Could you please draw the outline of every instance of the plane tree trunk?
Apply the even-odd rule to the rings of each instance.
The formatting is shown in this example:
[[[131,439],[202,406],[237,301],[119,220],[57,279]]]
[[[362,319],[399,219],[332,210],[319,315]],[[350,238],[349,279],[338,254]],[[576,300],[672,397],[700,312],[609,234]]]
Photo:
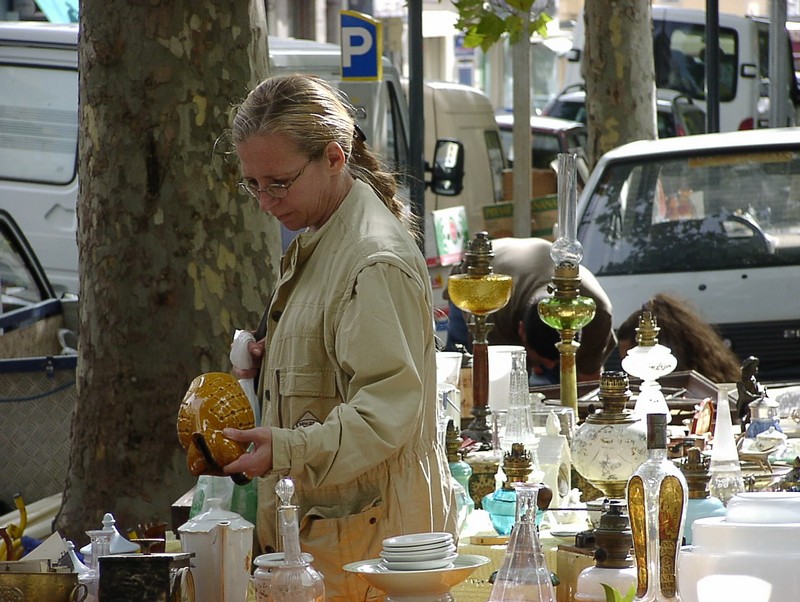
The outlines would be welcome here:
[[[589,163],[593,166],[605,152],[625,143],[641,139],[653,139],[657,137],[655,105],[655,87],[650,0],[594,0],[585,3],[584,11],[585,25],[585,43],[582,69],[586,88],[587,120],[589,135]]]
[[[191,380],[201,372],[229,370],[228,348],[235,328],[254,328],[274,283],[280,248],[278,223],[258,211],[257,205],[237,192],[238,166],[231,161],[224,143],[214,144],[228,126],[230,110],[254,83],[268,74],[266,23],[262,1],[214,3],[110,0],[84,0],[81,4],[79,56],[80,106],[78,233],[80,268],[80,337],[77,376],[78,400],[73,420],[68,475],[56,529],[77,543],[87,541],[84,531],[100,527],[103,514],[112,511],[121,530],[147,521],[169,521],[171,504],[194,484],[176,434],[177,408]]]

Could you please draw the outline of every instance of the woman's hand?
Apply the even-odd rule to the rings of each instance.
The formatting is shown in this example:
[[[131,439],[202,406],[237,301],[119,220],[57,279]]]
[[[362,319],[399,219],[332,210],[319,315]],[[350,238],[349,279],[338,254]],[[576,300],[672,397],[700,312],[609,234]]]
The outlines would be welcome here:
[[[265,347],[265,339],[261,339],[260,341],[252,341],[248,343],[248,349],[252,362],[252,368],[248,369],[241,369],[234,366],[233,369],[233,373],[237,379],[252,379],[256,377],[260,370]]]
[[[223,435],[227,438],[243,444],[249,448],[251,443],[253,448],[234,461],[224,466],[224,472],[228,474],[243,473],[249,478],[262,476],[271,470],[273,465],[272,444],[272,435],[270,427],[258,427],[251,429],[243,430],[231,428],[224,428]]]

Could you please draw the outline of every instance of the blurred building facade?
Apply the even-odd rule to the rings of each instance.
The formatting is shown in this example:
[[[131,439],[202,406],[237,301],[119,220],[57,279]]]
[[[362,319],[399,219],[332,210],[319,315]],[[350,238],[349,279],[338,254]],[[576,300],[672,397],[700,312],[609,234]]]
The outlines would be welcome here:
[[[487,94],[498,112],[511,110],[511,59],[508,44],[498,44],[485,53],[464,46],[462,33],[455,28],[458,13],[450,0],[423,0],[423,67],[425,79],[457,82],[478,87]],[[384,23],[384,53],[408,76],[407,0],[266,0],[270,35],[304,38],[337,43],[339,39],[339,15],[341,10],[353,10],[372,15]],[[540,108],[551,97],[560,91],[565,65],[564,55],[571,46],[572,29],[586,0],[551,0],[547,10],[553,18],[546,38],[533,37],[531,46],[532,58],[531,62],[532,100],[535,108]],[[720,11],[735,14],[765,16],[769,14],[770,0],[719,0]],[[654,4],[703,10],[706,5],[706,0],[654,0]],[[787,15],[800,19],[800,0],[787,0]]]
[[[421,0],[422,11],[423,63],[424,79],[457,82],[478,87],[487,94],[498,112],[511,110],[512,63],[508,44],[497,44],[486,53],[465,47],[463,43],[464,36],[455,26],[458,14],[451,0]],[[264,0],[270,35],[339,43],[340,11],[352,10],[372,15],[384,23],[384,52],[404,75],[408,77],[408,0]],[[553,18],[545,38],[533,36],[531,48],[532,101],[535,108],[541,108],[546,101],[561,90],[566,65],[565,54],[571,47],[572,31],[586,0],[549,0],[547,11]],[[35,0],[0,0],[0,20],[46,19]],[[771,0],[718,0],[721,12],[744,15],[765,16],[769,14]],[[795,37],[800,56],[800,0],[786,0],[788,19],[797,21]],[[653,0],[653,4],[704,10],[707,0]]]

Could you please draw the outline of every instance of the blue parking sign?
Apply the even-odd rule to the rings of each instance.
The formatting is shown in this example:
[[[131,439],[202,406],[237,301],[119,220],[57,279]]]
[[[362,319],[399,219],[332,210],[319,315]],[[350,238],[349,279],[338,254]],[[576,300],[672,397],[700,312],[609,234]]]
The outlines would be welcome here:
[[[341,42],[342,80],[359,81],[380,80],[382,76],[382,23],[368,15],[354,11],[342,10],[340,14]]]

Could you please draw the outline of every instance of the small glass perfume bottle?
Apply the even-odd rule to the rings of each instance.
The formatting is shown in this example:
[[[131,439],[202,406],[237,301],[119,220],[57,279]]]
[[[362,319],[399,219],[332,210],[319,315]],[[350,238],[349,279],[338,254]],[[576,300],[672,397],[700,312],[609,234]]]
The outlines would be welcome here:
[[[524,601],[529,602],[555,602],[556,598],[551,578],[539,540],[535,522],[537,511],[537,496],[541,485],[529,483],[515,483],[516,495],[516,518],[503,563],[497,573],[488,602]]]
[[[280,526],[284,549],[284,562],[276,568],[270,583],[268,601],[273,602],[323,602],[325,598],[325,590],[322,575],[312,567],[302,555],[299,540],[298,507],[290,503],[294,492],[294,485],[290,478],[282,478],[276,485],[275,490],[281,501],[278,511]]]
[[[661,413],[647,414],[647,459],[634,473],[628,481],[627,490],[628,507],[637,571],[637,588],[635,600],[643,602],[677,602],[681,600],[677,586],[677,562],[682,541],[688,496],[688,486],[683,473],[667,456],[667,416]]]

